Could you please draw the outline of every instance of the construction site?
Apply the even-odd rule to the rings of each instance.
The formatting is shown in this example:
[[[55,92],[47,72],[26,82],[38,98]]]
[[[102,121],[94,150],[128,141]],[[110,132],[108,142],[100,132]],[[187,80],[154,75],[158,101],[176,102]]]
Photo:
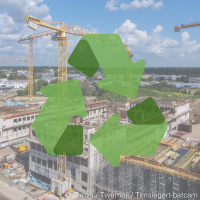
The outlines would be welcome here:
[[[127,114],[128,110],[146,100],[149,97],[144,97],[136,99],[129,99],[124,106],[117,105],[113,110],[108,107],[107,100],[99,100],[95,97],[85,97],[84,102],[87,113],[87,117],[83,118],[75,114],[68,125],[81,125],[83,128],[83,153],[77,156],[69,155],[52,155],[48,153],[40,140],[45,140],[51,147],[53,135],[48,134],[50,130],[56,130],[56,121],[48,126],[46,122],[49,116],[57,120],[58,110],[52,109],[47,112],[39,113],[47,101],[47,97],[33,97],[33,39],[39,37],[47,35],[52,35],[52,40],[58,40],[58,83],[67,80],[67,40],[65,33],[82,36],[89,33],[93,33],[75,26],[69,26],[61,22],[58,27],[52,26],[32,16],[28,15],[25,19],[29,27],[36,31],[38,25],[51,29],[51,30],[24,38],[18,41],[29,40],[29,74],[28,97],[20,97],[9,99],[1,98],[0,111],[0,150],[1,162],[0,179],[10,185],[22,190],[31,197],[41,199],[74,199],[80,197],[84,197],[87,199],[136,199],[145,200],[147,199],[200,200],[200,125],[194,118],[199,119],[200,107],[200,100],[173,99],[153,98],[166,120],[168,125],[167,129],[154,155],[150,156],[121,155],[120,160],[120,167],[114,167],[89,141],[90,137],[106,123],[113,114],[118,113],[120,117],[120,125],[133,125]],[[40,139],[32,128],[32,124],[38,116],[42,121],[42,125]],[[146,144],[138,144],[137,149],[139,151],[147,146],[151,147],[151,143]],[[77,110],[78,102],[77,98],[70,111]],[[154,129],[149,132],[144,132],[143,138],[154,133]],[[126,134],[125,140],[130,140],[132,134]],[[138,107],[142,112],[146,112],[147,107]],[[133,56],[130,51],[127,45],[125,46],[131,58]],[[58,122],[59,127],[64,125],[64,120]],[[112,130],[108,130],[111,136]],[[137,133],[139,129],[133,130]],[[117,148],[120,142],[114,147]]]

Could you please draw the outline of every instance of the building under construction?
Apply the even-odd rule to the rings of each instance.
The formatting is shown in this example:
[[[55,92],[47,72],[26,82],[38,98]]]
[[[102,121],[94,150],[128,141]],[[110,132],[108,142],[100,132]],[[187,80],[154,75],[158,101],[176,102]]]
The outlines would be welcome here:
[[[122,199],[126,198],[130,199],[137,198],[142,200],[145,199],[199,199],[200,195],[198,189],[200,185],[200,154],[198,149],[193,149],[186,145],[182,145],[184,142],[183,138],[177,136],[181,134],[185,136],[193,130],[189,129],[178,130],[183,126],[180,126],[181,122],[185,127],[191,127],[187,123],[189,119],[189,102],[173,102],[166,100],[164,105],[164,100],[156,101],[168,122],[168,131],[175,127],[174,131],[166,135],[164,140],[160,144],[156,152],[153,156],[125,156],[121,157],[120,167],[114,167],[90,144],[89,139],[103,123],[107,121],[110,116],[110,111],[105,115],[105,102],[91,100],[86,102],[86,109],[91,112],[88,114],[94,118],[87,118],[79,120],[72,120],[71,124],[81,124],[83,127],[83,154],[79,156],[67,156],[66,164],[67,174],[72,180],[70,187],[82,194],[99,194],[98,198],[109,198],[105,195],[113,195],[108,199]],[[30,140],[30,146],[29,169],[32,175],[38,179],[49,184],[52,178],[56,179],[58,173],[57,169],[56,156],[49,155],[33,131]],[[131,124],[129,119],[124,118],[124,114],[120,113],[121,117],[121,124]],[[178,195],[180,193],[187,195],[193,194],[193,196],[185,198],[176,195],[172,198],[173,193]],[[168,194],[168,196],[158,197],[151,195],[156,194]],[[143,148],[147,144],[143,144],[139,147]],[[117,109],[122,111],[125,109]],[[150,133],[144,133],[148,135]],[[126,197],[122,196],[126,194]]]

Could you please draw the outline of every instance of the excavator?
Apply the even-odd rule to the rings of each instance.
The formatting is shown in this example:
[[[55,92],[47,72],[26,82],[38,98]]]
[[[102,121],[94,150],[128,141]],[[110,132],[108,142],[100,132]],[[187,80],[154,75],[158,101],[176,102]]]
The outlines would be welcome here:
[[[198,124],[197,119],[193,119],[191,123],[192,124]]]

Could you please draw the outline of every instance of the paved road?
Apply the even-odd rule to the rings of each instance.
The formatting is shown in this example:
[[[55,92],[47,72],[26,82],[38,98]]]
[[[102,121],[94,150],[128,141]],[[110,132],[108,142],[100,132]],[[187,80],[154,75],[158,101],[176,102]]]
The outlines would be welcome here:
[[[35,200],[23,191],[20,190],[14,187],[9,186],[8,184],[1,181],[0,182],[0,200]]]

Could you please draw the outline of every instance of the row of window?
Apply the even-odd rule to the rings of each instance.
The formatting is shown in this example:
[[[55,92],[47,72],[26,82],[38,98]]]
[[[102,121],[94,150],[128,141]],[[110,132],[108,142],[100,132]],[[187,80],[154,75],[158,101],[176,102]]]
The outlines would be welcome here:
[[[79,165],[81,165],[87,167],[88,167],[88,159],[86,159],[76,156],[67,156],[67,161],[73,162]],[[47,152],[44,147],[43,145],[42,147],[42,145],[31,142],[31,149],[32,149],[36,150],[40,152],[47,153]]]
[[[87,157],[86,159],[76,156],[67,156],[67,161],[80,165],[87,167],[88,167],[88,161]]]
[[[31,116],[15,119],[12,121],[15,123],[19,123],[23,121],[25,121],[34,120],[37,116],[38,115],[33,116],[35,115]]]
[[[21,131],[21,130],[25,130],[29,129],[29,125],[25,126],[22,126],[14,128],[14,132]]]
[[[47,167],[54,170],[57,170],[57,162],[52,162],[54,161],[50,160],[47,161],[40,158],[34,157],[36,156],[31,156],[31,161],[36,163],[45,167]]]
[[[45,167],[47,167],[53,170],[57,171],[57,162],[53,162],[53,161],[48,159],[47,161],[40,158],[34,157],[36,156],[31,155],[31,161],[37,164],[41,165]],[[88,174],[84,172],[81,171],[81,181],[85,182],[86,184],[88,181]],[[74,181],[76,181],[76,170],[75,168],[71,168],[71,176]],[[87,190],[87,189],[88,188],[84,189]]]

